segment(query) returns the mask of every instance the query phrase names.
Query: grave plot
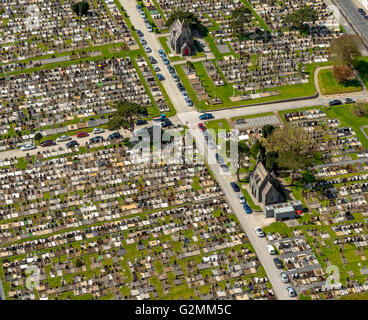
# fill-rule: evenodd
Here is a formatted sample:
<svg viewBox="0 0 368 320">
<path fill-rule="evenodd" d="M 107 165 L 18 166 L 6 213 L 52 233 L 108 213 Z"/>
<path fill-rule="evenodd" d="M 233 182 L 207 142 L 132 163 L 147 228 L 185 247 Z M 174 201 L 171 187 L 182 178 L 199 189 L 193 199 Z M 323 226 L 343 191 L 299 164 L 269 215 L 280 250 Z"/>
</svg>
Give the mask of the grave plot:
<svg viewBox="0 0 368 320">
<path fill-rule="evenodd" d="M 0 60 L 4 64 L 23 60 L 45 55 L 49 55 L 91 47 L 123 42 L 128 46 L 136 46 L 135 41 L 122 15 L 114 2 L 110 0 L 105 3 L 103 0 L 89 1 L 90 9 L 87 15 L 80 17 L 76 16 L 72 10 L 73 1 L 69 0 L 48 2 L 37 0 L 32 2 L 7 0 L 2 2 L 1 6 L 4 11 L 2 23 L 0 25 L 0 35 L 1 51 Z"/>
<path fill-rule="evenodd" d="M 0 171 L 1 186 L 0 199 L 1 233 L 0 256 L 4 280 L 3 284 L 8 299 L 170 299 L 198 298 L 205 299 L 273 299 L 274 295 L 264 271 L 247 237 L 226 202 L 222 191 L 203 164 L 170 165 L 166 164 L 139 164 L 131 161 L 127 147 L 117 144 L 107 149 L 105 144 L 82 153 L 75 153 L 31 164 L 25 170 L 5 169 Z M 40 284 L 33 290 L 25 287 L 27 268 L 37 268 L 40 276 Z"/>
<path fill-rule="evenodd" d="M 10 76 L 8 80 L 0 80 L 0 122 L 3 138 L 1 142 L 1 149 L 5 150 L 17 147 L 32 139 L 34 130 L 41 128 L 44 135 L 54 134 L 81 129 L 83 127 L 95 126 L 105 124 L 109 115 L 115 110 L 113 105 L 122 100 L 135 102 L 148 107 L 149 112 L 153 112 L 152 105 L 159 107 L 161 111 L 167 111 L 168 107 L 162 94 L 161 90 L 151 72 L 147 71 L 148 67 L 144 59 L 138 61 L 144 75 L 142 82 L 139 75 L 140 70 L 136 69 L 134 58 L 127 56 L 108 59 L 100 59 L 73 64 L 62 67 L 58 67 Z M 146 91 L 144 81 L 146 79 L 150 92 Z M 92 122 L 86 121 L 93 117 L 98 120 Z M 99 120 L 102 116 L 106 121 Z M 153 101 L 149 98 L 152 93 Z M 20 135 L 14 135 L 17 131 Z"/>
</svg>

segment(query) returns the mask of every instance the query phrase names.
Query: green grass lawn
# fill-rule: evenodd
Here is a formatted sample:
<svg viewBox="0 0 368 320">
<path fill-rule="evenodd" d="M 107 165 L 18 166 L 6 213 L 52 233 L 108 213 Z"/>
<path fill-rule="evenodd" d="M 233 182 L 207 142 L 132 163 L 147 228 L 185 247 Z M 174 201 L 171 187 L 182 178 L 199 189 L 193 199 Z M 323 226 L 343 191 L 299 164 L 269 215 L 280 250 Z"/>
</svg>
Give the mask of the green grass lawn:
<svg viewBox="0 0 368 320">
<path fill-rule="evenodd" d="M 321 91 L 321 93 L 327 95 L 331 94 L 346 93 L 361 91 L 362 87 L 357 79 L 352 80 L 347 82 L 343 84 L 338 83 L 334 78 L 331 69 L 324 69 L 319 71 L 318 76 L 318 80 Z"/>
<path fill-rule="evenodd" d="M 168 39 L 168 37 L 164 36 L 158 38 L 166 54 L 168 55 L 172 53 L 170 48 L 169 47 L 167 43 Z"/>
</svg>

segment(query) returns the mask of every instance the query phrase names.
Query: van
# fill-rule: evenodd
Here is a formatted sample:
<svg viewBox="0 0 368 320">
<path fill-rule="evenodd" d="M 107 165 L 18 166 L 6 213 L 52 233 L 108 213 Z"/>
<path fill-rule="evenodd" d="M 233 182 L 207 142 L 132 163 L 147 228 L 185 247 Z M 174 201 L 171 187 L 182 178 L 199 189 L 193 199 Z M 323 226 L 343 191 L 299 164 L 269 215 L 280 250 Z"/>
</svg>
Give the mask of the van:
<svg viewBox="0 0 368 320">
<path fill-rule="evenodd" d="M 268 251 L 270 255 L 272 255 L 276 254 L 276 252 L 273 246 L 271 245 L 267 245 L 267 251 Z"/>
</svg>

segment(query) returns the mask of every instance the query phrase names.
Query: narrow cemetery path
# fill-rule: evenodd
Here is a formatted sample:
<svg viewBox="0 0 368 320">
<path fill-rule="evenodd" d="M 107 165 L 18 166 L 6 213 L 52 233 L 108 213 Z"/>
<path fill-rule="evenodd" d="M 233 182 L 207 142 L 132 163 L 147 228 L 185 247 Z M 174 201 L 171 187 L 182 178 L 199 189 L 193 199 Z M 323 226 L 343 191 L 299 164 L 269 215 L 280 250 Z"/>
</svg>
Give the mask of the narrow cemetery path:
<svg viewBox="0 0 368 320">
<path fill-rule="evenodd" d="M 360 158 L 362 159 L 352 160 L 348 160 L 336 162 L 324 164 L 322 165 L 317 165 L 312 168 L 316 169 L 333 166 L 346 165 L 350 164 L 363 163 L 368 161 L 368 158 Z"/>
</svg>

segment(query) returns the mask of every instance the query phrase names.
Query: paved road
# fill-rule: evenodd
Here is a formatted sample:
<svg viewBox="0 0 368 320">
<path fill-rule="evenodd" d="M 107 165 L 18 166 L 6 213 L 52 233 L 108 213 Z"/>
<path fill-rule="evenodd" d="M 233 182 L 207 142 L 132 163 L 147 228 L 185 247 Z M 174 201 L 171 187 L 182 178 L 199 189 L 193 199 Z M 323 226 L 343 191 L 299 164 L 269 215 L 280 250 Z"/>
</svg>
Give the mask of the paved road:
<svg viewBox="0 0 368 320">
<path fill-rule="evenodd" d="M 260 224 L 262 213 L 246 215 L 235 194 L 229 184 L 231 177 L 225 176 L 220 173 L 220 168 L 216 161 L 209 161 L 209 156 L 214 157 L 214 150 L 209 150 L 203 154 L 205 159 L 227 197 L 229 203 L 247 234 L 266 272 L 278 299 L 294 299 L 289 297 L 285 288 L 286 286 L 281 280 L 279 276 L 279 271 L 275 267 L 272 260 L 273 258 L 266 249 L 266 239 L 258 238 L 253 229 Z M 166 79 L 162 83 L 166 90 L 177 112 L 177 116 L 174 117 L 173 122 L 180 120 L 183 124 L 188 126 L 193 134 L 197 137 L 197 142 L 200 151 L 205 145 L 202 135 L 197 129 L 199 113 L 192 108 L 188 107 L 177 86 L 158 54 L 158 50 L 162 48 L 160 43 L 156 35 L 148 32 L 141 17 L 136 9 L 136 2 L 132 0 L 119 0 L 126 10 L 133 25 L 144 33 L 144 37 L 153 52 L 150 55 L 154 56 L 157 61 L 162 73 Z M 280 111 L 295 108 L 299 108 L 322 105 L 327 105 L 328 101 L 332 99 L 346 97 L 347 95 L 334 95 L 335 96 L 323 97 L 295 102 L 285 102 L 252 106 L 248 106 L 232 109 L 215 111 L 213 113 L 217 119 L 243 116 L 272 111 Z M 36 155 L 40 148 L 36 150 L 25 152 L 18 150 L 0 153 L 0 160 L 12 157 L 24 157 L 27 153 Z M 368 100 L 367 92 L 361 92 L 348 95 L 349 97 L 359 100 Z M 82 146 L 88 141 L 90 137 L 78 139 Z M 54 147 L 42 148 L 42 151 L 54 149 L 57 150 L 59 146 L 52 146 Z M 102 136 L 106 137 L 111 132 L 105 132 Z"/>
<path fill-rule="evenodd" d="M 365 41 L 366 44 L 368 44 L 368 20 L 364 20 L 366 19 L 360 14 L 359 14 L 357 10 L 358 8 L 352 0 L 332 0 L 332 1 L 341 11 L 348 21 L 353 26 L 353 30 L 359 35 L 362 36 Z M 358 7 L 363 8 L 362 4 Z"/>
<path fill-rule="evenodd" d="M 257 255 L 263 266 L 273 287 L 275 293 L 278 299 L 293 299 L 288 296 L 286 289 L 286 285 L 280 279 L 279 272 L 273 264 L 273 256 L 269 255 L 266 246 L 266 240 L 258 237 L 255 233 L 254 228 L 259 226 L 255 215 L 246 215 L 242 206 L 239 201 L 236 193 L 234 193 L 229 183 L 230 177 L 220 174 L 220 167 L 214 159 L 214 155 L 216 151 L 205 148 L 205 141 L 197 126 L 199 122 L 199 113 L 187 106 L 182 96 L 158 54 L 158 50 L 163 48 L 155 35 L 148 33 L 143 21 L 136 8 L 136 2 L 131 0 L 119 0 L 126 10 L 132 23 L 136 29 L 141 29 L 145 35 L 145 39 L 153 51 L 151 55 L 153 55 L 159 63 L 162 73 L 166 79 L 163 84 L 177 111 L 177 116 L 190 130 L 196 138 L 197 145 L 202 154 L 205 158 L 216 178 L 219 184 L 226 195 L 229 203 L 239 220 L 255 250 Z M 250 112 L 256 113 L 263 112 L 261 107 L 240 108 L 242 109 L 220 111 L 216 112 L 216 117 L 227 117 L 234 114 L 247 114 Z M 262 108 L 268 111 L 274 107 L 271 104 Z M 289 105 L 284 105 L 285 109 L 290 108 Z M 213 161 L 208 161 L 210 156 Z M 201 151 L 206 149 L 206 153 Z"/>
</svg>

